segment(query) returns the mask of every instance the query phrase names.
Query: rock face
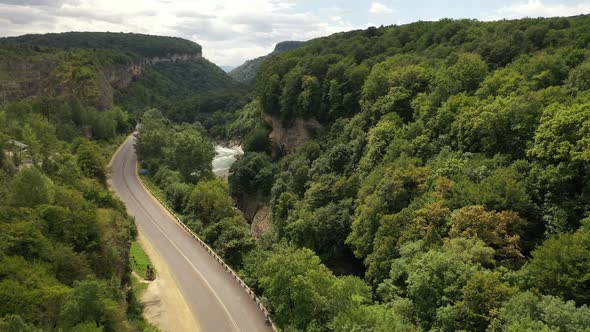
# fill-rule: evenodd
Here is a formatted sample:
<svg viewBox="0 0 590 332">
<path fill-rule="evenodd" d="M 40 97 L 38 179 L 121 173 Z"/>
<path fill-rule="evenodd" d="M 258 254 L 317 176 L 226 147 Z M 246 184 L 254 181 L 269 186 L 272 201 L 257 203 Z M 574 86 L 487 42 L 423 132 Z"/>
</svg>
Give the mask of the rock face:
<svg viewBox="0 0 590 332">
<path fill-rule="evenodd" d="M 309 139 L 322 128 L 321 124 L 314 118 L 302 119 L 304 118 L 296 118 L 290 127 L 284 127 L 282 121 L 277 116 L 265 114 L 265 120 L 272 128 L 269 138 L 273 146 L 274 153 L 287 154 L 295 152 Z"/>
<path fill-rule="evenodd" d="M 49 60 L 9 62 L 0 60 L 0 91 L 0 103 L 22 99 L 34 95 L 38 95 L 44 92 L 49 77 L 52 72 L 58 65 L 58 61 L 54 60 Z"/>
<path fill-rule="evenodd" d="M 255 238 L 260 239 L 265 233 L 269 232 L 272 227 L 272 213 L 271 209 L 267 206 L 263 206 L 263 207 L 259 209 L 257 213 L 254 215 L 251 226 L 251 233 Z"/>
<path fill-rule="evenodd" d="M 72 86 L 57 84 L 55 71 L 62 63 L 59 59 L 45 60 L 35 60 L 27 59 L 20 61 L 4 61 L 0 60 L 0 104 L 42 95 L 53 95 L 57 96 L 70 94 L 73 89 Z M 96 73 L 95 82 L 97 89 L 96 101 L 94 106 L 98 109 L 106 109 L 112 107 L 114 90 L 126 88 L 133 81 L 139 78 L 144 72 L 147 67 L 160 63 L 167 63 L 181 61 L 198 61 L 202 56 L 200 52 L 192 54 L 174 54 L 167 57 L 159 57 L 145 58 L 139 62 L 126 65 L 113 65 L 103 68 Z"/>
</svg>

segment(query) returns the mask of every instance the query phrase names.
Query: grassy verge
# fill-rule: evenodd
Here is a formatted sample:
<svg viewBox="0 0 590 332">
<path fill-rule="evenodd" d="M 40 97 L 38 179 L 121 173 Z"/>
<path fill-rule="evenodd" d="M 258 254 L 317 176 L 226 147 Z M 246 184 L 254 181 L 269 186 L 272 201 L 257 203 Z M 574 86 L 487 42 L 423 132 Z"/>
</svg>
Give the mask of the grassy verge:
<svg viewBox="0 0 590 332">
<path fill-rule="evenodd" d="M 136 298 L 141 298 L 141 297 L 148 286 L 148 283 L 142 282 L 136 275 L 132 275 L 131 280 L 131 286 L 133 289 L 134 294 L 138 297 Z"/>
<path fill-rule="evenodd" d="M 130 253 L 130 257 L 132 269 L 142 278 L 146 279 L 147 269 L 148 264 L 153 270 L 153 266 L 149 258 L 143 249 L 137 241 L 133 241 L 131 246 Z"/>
</svg>

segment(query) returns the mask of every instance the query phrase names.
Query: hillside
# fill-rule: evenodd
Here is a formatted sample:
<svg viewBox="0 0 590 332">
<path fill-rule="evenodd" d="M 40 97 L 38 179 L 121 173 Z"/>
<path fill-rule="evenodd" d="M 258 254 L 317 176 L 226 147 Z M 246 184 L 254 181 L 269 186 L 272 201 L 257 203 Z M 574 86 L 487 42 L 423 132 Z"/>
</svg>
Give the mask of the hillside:
<svg viewBox="0 0 590 332">
<path fill-rule="evenodd" d="M 122 139 L 134 131 L 137 114 L 150 107 L 157 106 L 168 112 L 183 105 L 188 113 L 201 111 L 194 99 L 203 94 L 217 96 L 215 91 L 241 96 L 237 82 L 201 56 L 201 47 L 192 42 L 174 38 L 129 34 L 94 33 L 65 33 L 0 39 L 0 303 L 0 331 L 156 331 L 155 327 L 145 321 L 139 299 L 141 290 L 132 280 L 129 251 L 137 233 L 135 222 L 127 213 L 124 205 L 109 190 L 107 161 Z M 221 97 L 209 102 L 222 110 L 226 105 Z M 187 114 L 194 119 L 197 115 Z"/>
<path fill-rule="evenodd" d="M 87 105 L 100 109 L 107 109 L 116 105 L 123 106 L 135 115 L 151 107 L 157 107 L 166 113 L 173 112 L 173 108 L 189 97 L 214 91 L 224 91 L 228 94 L 239 94 L 239 84 L 219 68 L 201 56 L 201 46 L 193 42 L 178 38 L 136 34 L 79 32 L 28 36 L 0 38 L 0 103 L 41 96 L 63 97 L 74 96 Z M 191 112 L 199 112 L 194 107 Z"/>
<path fill-rule="evenodd" d="M 325 331 L 504 331 L 549 330 L 574 331 L 588 329 L 590 293 L 586 276 L 590 273 L 590 175 L 588 166 L 590 158 L 590 15 L 565 18 L 509 20 L 490 22 L 470 20 L 445 20 L 351 31 L 309 41 L 299 49 L 271 57 L 257 73 L 255 97 L 228 126 L 230 134 L 241 135 L 246 154 L 232 167 L 229 182 L 233 197 L 247 215 L 271 214 L 272 223 L 258 248 L 243 260 L 245 276 L 269 302 L 278 323 L 284 328 Z"/>
<path fill-rule="evenodd" d="M 184 122 L 205 121 L 213 113 L 217 111 L 223 112 L 228 104 L 234 99 L 242 97 L 244 93 L 242 85 L 226 74 L 223 70 L 204 58 L 193 61 L 184 61 L 172 63 L 161 63 L 148 67 L 142 77 L 130 83 L 127 88 L 118 90 L 115 96 L 116 103 L 137 114 L 141 113 L 149 108 L 158 108 L 176 122 Z"/>
<path fill-rule="evenodd" d="M 133 53 L 146 58 L 163 57 L 169 57 L 173 55 L 186 54 L 202 54 L 202 47 L 196 43 L 176 37 L 169 37 L 130 33 L 94 32 L 67 32 L 65 33 L 32 34 L 15 37 L 0 38 L 0 45 L 22 45 L 41 46 L 67 50 L 86 49 L 108 49 Z"/>
<path fill-rule="evenodd" d="M 228 74 L 238 81 L 246 83 L 253 83 L 255 79 L 257 73 L 260 67 L 263 63 L 267 61 L 273 56 L 291 50 L 296 49 L 302 46 L 305 42 L 295 41 L 287 41 L 276 44 L 274 51 L 269 54 L 250 60 L 248 60 L 243 64 L 233 69 Z"/>
</svg>

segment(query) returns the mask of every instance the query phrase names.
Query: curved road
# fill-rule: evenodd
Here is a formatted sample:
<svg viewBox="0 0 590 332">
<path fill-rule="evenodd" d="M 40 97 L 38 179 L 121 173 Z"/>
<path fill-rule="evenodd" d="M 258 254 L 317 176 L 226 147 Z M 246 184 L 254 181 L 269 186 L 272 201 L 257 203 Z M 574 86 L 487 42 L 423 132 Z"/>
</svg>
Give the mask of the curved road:
<svg viewBox="0 0 590 332">
<path fill-rule="evenodd" d="M 111 165 L 111 175 L 112 187 L 127 207 L 129 213 L 135 217 L 139 232 L 152 246 L 167 265 L 195 319 L 203 332 L 214 331 L 239 331 L 243 332 L 272 330 L 265 322 L 265 317 L 251 298 L 219 263 L 183 229 L 177 223 L 167 211 L 156 201 L 139 180 L 136 170 L 136 157 L 133 145 L 134 139 L 128 139 L 116 154 Z"/>
</svg>

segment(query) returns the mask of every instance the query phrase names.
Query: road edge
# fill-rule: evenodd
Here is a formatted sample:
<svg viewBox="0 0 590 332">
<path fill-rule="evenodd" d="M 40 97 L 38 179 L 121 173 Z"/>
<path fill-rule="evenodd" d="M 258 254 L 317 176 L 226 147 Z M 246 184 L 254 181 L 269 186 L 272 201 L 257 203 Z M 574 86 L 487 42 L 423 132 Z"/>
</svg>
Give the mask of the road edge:
<svg viewBox="0 0 590 332">
<path fill-rule="evenodd" d="M 181 330 L 184 331 L 194 331 L 198 332 L 202 331 L 201 327 L 196 318 L 192 313 L 184 296 L 175 279 L 171 274 L 167 264 L 161 258 L 158 252 L 154 247 L 141 232 L 137 227 L 137 235 L 136 239 L 142 247 L 156 269 L 159 273 L 156 282 L 163 283 L 167 286 L 165 296 L 160 295 L 158 299 L 160 302 L 169 304 L 162 306 L 162 310 L 152 317 L 147 315 L 145 310 L 142 314 L 146 320 L 155 325 L 164 332 Z M 134 136 L 135 132 L 127 137 L 119 146 L 113 154 L 107 165 L 109 171 L 108 186 L 110 191 L 118 197 L 116 192 L 113 187 L 111 179 L 111 166 L 123 148 Z M 157 317 L 163 317 L 175 312 L 182 312 L 183 316 L 187 316 L 190 321 L 184 326 L 171 326 L 166 318 L 158 320 Z M 176 303 L 181 302 L 182 307 L 172 306 L 172 302 Z M 149 292 L 148 288 L 143 295 L 142 298 Z M 144 183 L 140 180 L 141 186 L 146 187 Z M 139 178 L 136 167 L 135 176 Z M 177 301 L 170 301 L 173 297 Z M 152 195 L 149 189 L 147 192 Z"/>
<path fill-rule="evenodd" d="M 231 274 L 233 278 L 256 303 L 259 309 L 264 315 L 272 330 L 276 332 L 281 331 L 275 324 L 269 312 L 255 293 L 238 275 L 231 267 L 224 262 L 223 258 L 216 253 L 213 249 L 196 234 L 191 229 L 187 227 L 170 207 L 157 196 L 145 183 L 137 171 L 139 166 L 139 160 L 136 165 L 136 170 L 135 175 L 152 199 L 162 206 L 169 216 L 186 232 L 192 237 L 197 240 L 198 243 L 205 248 L 210 255 L 227 271 Z"/>
</svg>

